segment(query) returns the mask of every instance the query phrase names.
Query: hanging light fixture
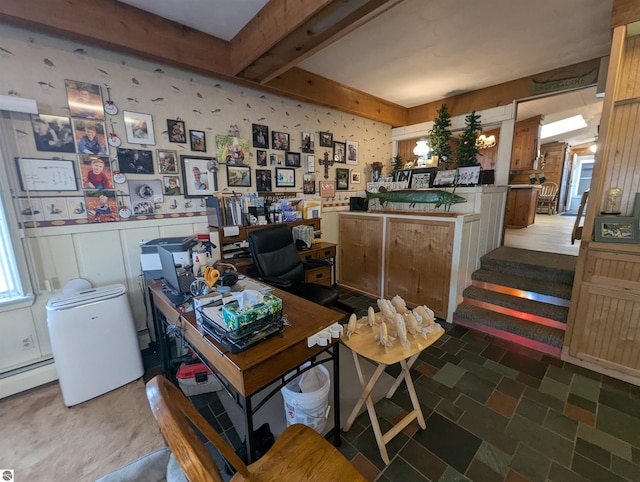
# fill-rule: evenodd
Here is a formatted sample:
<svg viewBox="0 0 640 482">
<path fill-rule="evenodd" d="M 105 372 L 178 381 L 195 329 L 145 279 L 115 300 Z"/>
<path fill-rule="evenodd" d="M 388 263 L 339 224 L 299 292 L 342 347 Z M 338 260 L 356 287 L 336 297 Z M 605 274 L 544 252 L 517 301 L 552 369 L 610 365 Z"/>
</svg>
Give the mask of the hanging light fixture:
<svg viewBox="0 0 640 482">
<path fill-rule="evenodd" d="M 485 149 L 493 147 L 496 145 L 496 140 L 494 135 L 486 136 L 483 134 L 477 138 L 476 143 L 476 147 L 479 149 Z"/>
<path fill-rule="evenodd" d="M 428 155 L 432 149 L 428 145 L 426 139 L 422 138 L 422 139 L 418 140 L 413 150 L 414 155 L 420 156 L 417 165 L 420 167 L 424 167 L 428 162 Z"/>
</svg>

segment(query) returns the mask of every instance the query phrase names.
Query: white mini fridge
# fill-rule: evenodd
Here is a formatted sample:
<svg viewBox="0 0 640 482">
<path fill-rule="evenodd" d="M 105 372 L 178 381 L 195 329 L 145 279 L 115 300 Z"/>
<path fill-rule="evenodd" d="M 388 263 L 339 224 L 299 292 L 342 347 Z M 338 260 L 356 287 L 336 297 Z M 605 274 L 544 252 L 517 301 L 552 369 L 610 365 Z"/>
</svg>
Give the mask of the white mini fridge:
<svg viewBox="0 0 640 482">
<path fill-rule="evenodd" d="M 128 383 L 142 376 L 144 370 L 133 317 L 124 285 L 116 284 L 102 287 L 82 290 L 50 299 L 47 305 L 47 320 L 55 364 L 65 405 L 70 407 L 103 394 Z"/>
</svg>

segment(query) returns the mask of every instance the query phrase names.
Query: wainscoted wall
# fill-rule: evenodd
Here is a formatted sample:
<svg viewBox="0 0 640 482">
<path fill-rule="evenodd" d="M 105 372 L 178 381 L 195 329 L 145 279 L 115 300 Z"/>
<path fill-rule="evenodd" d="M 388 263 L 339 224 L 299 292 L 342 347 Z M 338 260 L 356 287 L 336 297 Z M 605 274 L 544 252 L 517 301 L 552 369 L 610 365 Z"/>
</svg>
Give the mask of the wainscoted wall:
<svg viewBox="0 0 640 482">
<path fill-rule="evenodd" d="M 390 164 L 392 148 L 391 127 L 323 107 L 299 102 L 230 83 L 225 80 L 210 78 L 128 56 L 2 24 L 0 32 L 0 94 L 36 99 L 39 113 L 69 117 L 65 79 L 101 85 L 103 100 L 111 99 L 120 110 L 115 116 L 106 115 L 106 132 L 115 132 L 123 142 L 121 147 L 151 150 L 155 163 L 157 149 L 175 150 L 179 155 L 216 157 L 215 135 L 227 135 L 231 126 L 237 126 L 239 137 L 251 140 L 252 123 L 268 126 L 270 130 L 290 133 L 290 151 L 301 152 L 302 131 L 315 134 L 315 158 L 316 182 L 324 178 L 324 168 L 319 162 L 330 148 L 319 147 L 319 131 L 331 132 L 335 141 L 354 141 L 358 143 L 358 164 L 336 164 L 329 169 L 329 180 L 335 180 L 337 166 L 361 173 L 361 184 L 350 184 L 349 191 L 338 191 L 338 196 L 325 202 L 344 205 L 351 193 L 363 189 L 370 175 L 369 164 L 374 161 Z M 31 308 L 0 312 L 0 374 L 51 358 L 51 348 L 46 323 L 46 304 L 49 298 L 59 293 L 65 282 L 78 277 L 86 278 L 96 286 L 123 282 L 128 288 L 137 328 L 141 333 L 141 346 L 146 347 L 145 328 L 152 318 L 144 302 L 140 282 L 139 243 L 159 237 L 184 235 L 208 230 L 201 199 L 165 195 L 152 214 L 108 223 L 88 223 L 81 213 L 74 215 L 68 207 L 83 197 L 83 192 L 26 192 L 21 189 L 14 157 L 49 159 L 57 156 L 74 161 L 76 176 L 80 178 L 76 154 L 36 151 L 30 117 L 25 114 L 5 113 L 1 123 L 4 137 L 1 166 L 10 178 L 17 216 L 24 224 L 25 243 L 28 248 L 36 301 Z M 124 110 L 151 115 L 156 145 L 127 144 L 123 114 Z M 192 152 L 188 144 L 169 143 L 166 119 L 181 119 L 187 128 L 205 132 L 207 152 Z M 255 190 L 256 150 L 251 146 L 247 155 L 253 187 L 232 189 L 238 192 Z M 301 198 L 305 156 L 302 152 L 302 167 L 296 169 L 296 187 L 276 190 L 293 192 Z M 11 385 L 13 391 L 30 387 L 0 378 L 0 397 L 9 394 L 3 386 Z M 154 175 L 127 174 L 127 180 L 162 180 L 156 166 Z M 128 184 L 115 185 L 124 203 L 130 202 Z M 217 173 L 219 190 L 227 190 L 225 165 Z M 116 150 L 111 146 L 109 156 L 113 170 L 118 167 Z M 325 237 L 328 241 L 337 230 L 327 223 Z M 50 206 L 67 206 L 62 215 Z M 31 384 L 48 380 L 31 376 Z M 261 167 L 275 172 L 274 166 Z"/>
</svg>

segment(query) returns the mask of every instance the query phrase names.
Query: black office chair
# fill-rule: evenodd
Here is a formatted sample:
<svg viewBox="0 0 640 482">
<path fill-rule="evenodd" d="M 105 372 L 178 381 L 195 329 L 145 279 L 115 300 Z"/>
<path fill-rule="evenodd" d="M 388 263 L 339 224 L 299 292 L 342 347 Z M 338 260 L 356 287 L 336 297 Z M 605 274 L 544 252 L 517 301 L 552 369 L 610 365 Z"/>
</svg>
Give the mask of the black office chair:
<svg viewBox="0 0 640 482">
<path fill-rule="evenodd" d="M 313 283 L 306 283 L 304 271 L 307 268 L 330 265 L 329 261 L 313 259 L 303 263 L 296 248 L 291 229 L 288 225 L 278 225 L 271 227 L 250 231 L 248 237 L 250 249 L 254 265 L 261 280 L 273 286 L 284 290 L 313 302 L 326 306 L 334 305 L 338 300 L 338 291 L 332 287 Z"/>
</svg>

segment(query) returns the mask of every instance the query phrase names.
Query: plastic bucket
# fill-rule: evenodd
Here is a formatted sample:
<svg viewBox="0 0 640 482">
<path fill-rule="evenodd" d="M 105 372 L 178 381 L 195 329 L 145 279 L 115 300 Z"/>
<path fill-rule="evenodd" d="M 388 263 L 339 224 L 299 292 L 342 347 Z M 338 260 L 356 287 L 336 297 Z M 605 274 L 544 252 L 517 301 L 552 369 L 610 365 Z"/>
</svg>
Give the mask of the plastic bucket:
<svg viewBox="0 0 640 482">
<path fill-rule="evenodd" d="M 297 423 L 302 423 L 312 428 L 321 434 L 326 426 L 329 409 L 330 376 L 328 371 L 324 366 L 318 365 L 290 382 L 281 389 L 284 401 L 284 406 L 287 423 L 287 426 Z M 317 376 L 321 383 L 320 387 L 316 390 L 309 392 L 302 392 L 300 388 L 301 383 L 304 383 L 304 378 L 310 376 Z"/>
</svg>

